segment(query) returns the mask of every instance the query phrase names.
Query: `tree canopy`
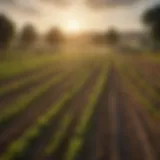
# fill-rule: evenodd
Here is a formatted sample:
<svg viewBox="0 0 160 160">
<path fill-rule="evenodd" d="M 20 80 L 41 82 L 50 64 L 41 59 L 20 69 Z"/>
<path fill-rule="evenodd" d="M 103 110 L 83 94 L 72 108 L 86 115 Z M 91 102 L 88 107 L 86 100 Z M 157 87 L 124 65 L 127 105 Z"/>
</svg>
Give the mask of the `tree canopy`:
<svg viewBox="0 0 160 160">
<path fill-rule="evenodd" d="M 148 26 L 152 37 L 155 41 L 160 41 L 160 5 L 158 6 L 156 6 L 145 11 L 145 12 L 142 17 L 142 20 L 144 24 Z"/>
<path fill-rule="evenodd" d="M 56 46 L 60 44 L 62 42 L 63 38 L 62 32 L 57 28 L 51 28 L 47 33 L 45 38 L 47 42 L 50 46 Z"/>
<path fill-rule="evenodd" d="M 20 40 L 22 44 L 22 45 L 27 46 L 32 45 L 36 40 L 38 36 L 38 32 L 37 34 L 35 27 L 31 24 L 28 24 L 24 26 L 20 34 Z"/>
<path fill-rule="evenodd" d="M 119 34 L 117 30 L 113 28 L 111 28 L 107 31 L 106 35 L 106 39 L 108 44 L 113 45 L 117 44 L 119 40 Z"/>
<path fill-rule="evenodd" d="M 2 13 L 0 16 L 0 49 L 3 49 L 7 48 L 12 39 L 14 35 L 15 31 L 14 23 L 8 18 L 4 15 Z"/>
</svg>

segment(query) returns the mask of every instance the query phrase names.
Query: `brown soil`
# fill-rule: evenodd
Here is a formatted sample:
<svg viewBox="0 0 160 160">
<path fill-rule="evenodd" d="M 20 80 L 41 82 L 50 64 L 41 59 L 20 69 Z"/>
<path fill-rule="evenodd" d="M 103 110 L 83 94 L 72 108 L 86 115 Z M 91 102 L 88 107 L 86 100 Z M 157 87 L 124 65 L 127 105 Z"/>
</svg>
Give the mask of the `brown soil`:
<svg viewBox="0 0 160 160">
<path fill-rule="evenodd" d="M 70 80 L 71 82 L 71 77 L 69 76 L 65 78 L 64 79 L 64 80 L 56 85 L 52 87 L 37 100 L 32 103 L 25 111 L 16 117 L 8 124 L 7 124 L 0 129 L 0 154 L 4 152 L 9 144 L 14 140 L 21 136 L 25 131 L 28 128 L 42 115 L 44 115 L 50 108 L 53 103 L 55 103 L 60 99 L 63 94 L 65 94 L 65 91 L 69 90 L 73 84 L 72 82 L 68 85 L 66 87 L 65 83 L 66 85 Z"/>
<path fill-rule="evenodd" d="M 127 113 L 128 117 L 127 120 L 129 125 L 128 126 L 128 135 L 130 138 L 132 150 L 132 159 L 135 160 L 139 159 L 152 160 L 158 160 L 158 152 L 157 154 L 155 149 L 154 151 L 153 142 L 154 144 L 153 140 L 155 135 L 149 132 L 150 131 L 146 127 L 148 122 L 151 123 L 152 123 L 153 119 L 152 121 L 151 116 L 149 119 L 149 115 L 146 110 L 142 112 L 141 104 L 136 101 L 133 101 L 133 96 L 131 99 L 131 97 L 129 98 L 128 94 L 132 94 L 131 91 L 127 90 L 124 83 L 120 86 L 122 92 L 123 97 L 125 97 L 125 103 L 126 105 L 124 113 Z M 155 130 L 152 125 L 152 132 L 156 131 Z M 139 114 L 140 112 L 143 113 L 143 117 Z M 144 118 L 145 116 L 145 121 L 141 118 Z M 127 91 L 127 95 L 126 93 Z M 148 119 L 147 117 L 148 115 Z M 157 136 L 156 138 L 158 138 Z M 155 147 L 156 149 L 156 146 Z"/>
<path fill-rule="evenodd" d="M 97 160 L 103 155 L 103 151 L 104 147 L 106 150 L 104 151 L 108 153 L 108 138 L 107 140 L 105 136 L 108 134 L 108 117 L 106 116 L 107 114 L 107 108 L 106 106 L 108 102 L 108 96 L 111 84 L 111 73 L 109 77 L 109 83 L 108 80 L 107 80 L 102 92 L 97 103 L 96 107 L 93 117 L 88 127 L 87 133 L 85 137 L 84 144 L 81 151 L 80 151 L 79 155 L 76 160 L 82 160 L 80 159 L 87 160 Z"/>
<path fill-rule="evenodd" d="M 141 143 L 140 145 L 143 150 L 145 150 L 144 144 L 146 147 L 148 144 L 148 150 L 145 152 L 150 153 L 150 159 L 148 155 L 145 156 L 149 159 L 157 160 L 158 159 L 158 155 L 160 152 L 160 129 L 159 122 L 153 119 L 153 118 L 149 112 L 145 108 L 145 106 L 135 99 L 135 96 L 128 91 L 126 92 L 128 93 L 124 92 L 126 97 L 127 97 L 126 103 L 131 106 L 130 109 L 130 113 L 132 116 L 134 115 L 135 122 L 131 122 L 133 123 L 137 122 L 137 124 L 133 124 L 140 129 L 137 131 L 137 135 L 139 135 L 139 142 Z M 140 137 L 143 136 L 143 138 Z M 151 151 L 148 151 L 149 150 Z"/>
<path fill-rule="evenodd" d="M 75 160 L 160 160 L 160 124 L 159 120 L 155 120 L 144 105 L 140 102 L 136 96 L 125 84 L 120 77 L 120 73 L 113 67 L 110 72 L 109 79 L 106 84 L 97 104 L 94 116 L 93 116 L 89 126 L 87 134 L 85 136 L 85 143 Z M 88 98 L 92 91 L 96 82 L 99 72 L 100 71 L 95 71 L 93 74 L 77 94 L 65 106 L 57 115 L 50 125 L 42 133 L 38 139 L 36 139 L 27 152 L 23 160 L 64 160 L 64 154 L 68 150 L 68 145 L 74 134 L 75 128 L 83 113 L 88 101 Z M 50 88 L 42 97 L 28 107 L 26 111 L 14 118 L 10 123 L 0 130 L 0 153 L 5 152 L 9 144 L 14 140 L 20 137 L 25 131 L 29 127 L 42 115 L 49 111 L 51 104 L 56 103 L 62 95 L 72 87 L 73 81 L 67 88 L 64 82 L 68 82 L 72 79 L 68 77 L 65 80 L 54 87 Z M 57 132 L 61 121 L 66 114 L 71 112 L 73 115 L 73 120 L 67 131 L 63 142 L 55 153 L 49 157 L 44 157 L 44 150 L 50 141 L 52 136 Z M 149 65 L 151 63 L 144 61 L 145 65 Z M 142 91 L 141 93 L 146 97 L 147 97 L 146 93 Z M 150 67 L 153 68 L 158 66 L 156 64 Z M 136 86 L 141 90 L 140 86 Z"/>
<path fill-rule="evenodd" d="M 69 110 L 67 112 L 73 113 L 73 118 L 72 122 L 67 131 L 65 135 L 64 139 L 62 143 L 58 149 L 52 156 L 43 159 L 49 159 L 47 160 L 55 159 L 62 160 L 64 159 L 64 155 L 66 152 L 68 148 L 69 143 L 73 136 L 74 136 L 75 128 L 79 121 L 83 113 L 88 102 L 89 97 L 97 81 L 97 80 L 99 73 L 99 69 L 96 69 L 96 70 L 92 75 L 87 81 L 85 84 L 78 93 L 67 105 L 69 108 Z"/>
<path fill-rule="evenodd" d="M 126 86 L 121 84 L 120 78 L 117 72 L 113 68 L 110 78 L 108 88 L 103 92 L 102 97 L 98 106 L 99 110 L 94 121 L 96 122 L 96 126 L 95 130 L 97 139 L 95 151 L 96 151 L 96 157 L 94 152 L 92 152 L 92 156 L 86 158 L 85 155 L 79 156 L 85 160 L 94 160 L 92 159 L 101 160 L 144 160 L 142 159 L 149 160 L 159 160 L 160 144 L 159 141 L 160 136 L 159 127 L 156 125 L 160 123 L 154 123 L 154 121 L 149 115 L 145 109 L 136 101 L 136 103 L 133 103 L 133 97 L 129 98 L 128 94 L 130 93 L 128 89 L 126 95 Z M 89 137 L 94 134 L 92 129 Z M 87 140 L 86 143 L 90 143 Z M 87 151 L 83 151 L 87 153 L 89 149 Z"/>
<path fill-rule="evenodd" d="M 11 77 L 12 78 L 0 79 L 0 87 L 4 85 L 8 85 L 7 84 L 15 82 L 19 80 L 20 79 L 26 79 L 26 77 L 28 77 L 32 76 L 36 74 L 39 74 L 44 71 L 53 68 L 51 67 L 55 67 L 52 65 L 53 63 L 49 64 L 46 64 L 34 69 L 27 71 L 24 72 Z"/>
<path fill-rule="evenodd" d="M 39 79 L 33 82 L 31 82 L 26 85 L 22 87 L 11 91 L 7 93 L 2 95 L 1 97 L 0 95 L 0 111 L 3 111 L 1 110 L 6 109 L 6 108 L 10 103 L 11 105 L 14 101 L 18 100 L 18 98 L 27 93 L 33 92 L 31 91 L 34 89 L 35 89 L 40 86 L 44 84 L 49 80 L 54 77 L 58 76 L 59 72 L 58 74 L 58 71 L 56 71 L 54 72 L 49 74 L 41 79 Z"/>
</svg>

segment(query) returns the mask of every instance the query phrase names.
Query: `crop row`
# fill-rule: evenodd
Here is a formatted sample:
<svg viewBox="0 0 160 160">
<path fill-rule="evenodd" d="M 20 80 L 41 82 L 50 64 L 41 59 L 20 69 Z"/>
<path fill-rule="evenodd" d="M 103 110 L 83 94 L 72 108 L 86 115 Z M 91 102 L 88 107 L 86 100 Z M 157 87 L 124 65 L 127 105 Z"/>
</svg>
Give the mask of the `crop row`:
<svg viewBox="0 0 160 160">
<path fill-rule="evenodd" d="M 44 56 L 37 58 L 37 57 L 34 59 L 27 59 L 26 61 L 26 59 L 19 61 L 21 60 L 16 61 L 2 62 L 0 64 L 0 79 L 4 79 L 12 77 L 18 75 L 22 73 L 27 72 L 44 67 L 50 65 L 55 65 L 52 63 L 56 63 L 60 58 L 60 56 L 47 56 L 45 57 Z"/>
<path fill-rule="evenodd" d="M 12 84 L 12 82 L 6 85 L 3 85 L 3 88 L 2 86 L 0 92 L 0 96 L 1 96 L 12 91 L 22 88 L 30 84 L 31 83 L 33 83 L 41 79 L 50 75 L 55 72 L 57 68 L 50 70 L 45 70 L 37 74 L 35 74 L 31 76 L 24 78 L 26 79 L 21 79 L 17 81 L 14 81 Z"/>
<path fill-rule="evenodd" d="M 70 126 L 74 116 L 73 113 L 74 115 L 73 111 L 71 111 L 67 113 L 64 117 L 60 123 L 60 127 L 58 131 L 56 133 L 51 139 L 50 143 L 48 145 L 45 149 L 45 156 L 49 156 L 55 152 L 56 152 L 56 151 L 63 141 L 64 138 L 69 127 Z M 107 75 L 104 72 L 102 74 L 104 75 L 102 76 Z M 87 114 L 86 116 L 88 116 Z"/>
<path fill-rule="evenodd" d="M 141 76 L 145 78 L 148 82 L 149 83 L 154 87 L 160 87 L 159 81 L 160 77 L 160 73 L 157 73 L 157 71 L 148 71 L 148 69 L 146 67 L 139 65 L 134 67 L 136 68 L 136 69 Z M 148 67 L 150 67 L 149 64 Z M 158 68 L 157 69 L 158 71 Z"/>
<path fill-rule="evenodd" d="M 84 111 L 82 116 L 75 129 L 74 135 L 71 140 L 69 144 L 67 152 L 66 151 L 64 159 L 67 160 L 74 160 L 78 154 L 82 147 L 84 143 L 84 138 L 87 132 L 88 128 L 88 126 L 93 116 L 100 94 L 102 91 L 105 84 L 106 82 L 107 84 L 108 75 L 109 71 L 109 67 L 105 67 L 100 76 L 93 90 L 93 91 L 89 97 L 88 103 Z M 53 149 L 49 150 L 50 151 Z M 54 150 L 54 147 L 53 148 Z"/>
<path fill-rule="evenodd" d="M 64 117 L 60 123 L 60 127 L 59 129 L 51 139 L 50 143 L 48 145 L 45 149 L 44 153 L 45 155 L 43 156 L 47 157 L 54 153 L 55 153 L 63 141 L 67 131 L 72 122 L 74 116 L 73 113 L 69 112 L 71 113 L 67 113 Z"/>
<path fill-rule="evenodd" d="M 29 93 L 27 93 L 23 95 L 14 102 L 14 104 L 8 104 L 10 105 L 6 106 L 6 109 L 1 112 L 0 115 L 0 125 L 4 124 L 11 120 L 14 117 L 26 109 L 33 101 L 37 99 L 45 93 L 52 85 L 56 85 L 59 82 L 63 80 L 63 78 L 67 75 L 63 74 L 61 75 L 60 75 L 56 77 L 54 77 L 51 79 L 46 83 L 36 88 Z"/>
<path fill-rule="evenodd" d="M 23 156 L 27 150 L 34 140 L 40 136 L 44 128 L 50 125 L 51 121 L 53 121 L 55 116 L 56 116 L 65 105 L 67 102 L 71 100 L 73 96 L 77 93 L 84 84 L 88 78 L 90 74 L 87 73 L 89 72 L 85 72 L 85 73 L 73 87 L 70 91 L 63 95 L 59 101 L 51 107 L 51 108 L 46 114 L 39 118 L 35 124 L 28 129 L 26 131 L 23 135 L 23 136 L 13 142 L 8 148 L 7 152 L 3 155 L 1 159 L 4 160 L 12 160 L 15 158 Z"/>
<path fill-rule="evenodd" d="M 129 78 L 132 79 L 133 82 L 138 84 L 140 88 L 144 91 L 149 95 L 151 95 L 149 96 L 155 100 L 155 101 L 159 100 L 159 95 L 154 89 L 151 83 L 147 82 L 147 81 L 142 75 L 140 72 L 141 71 L 136 71 L 136 70 L 132 68 L 127 66 L 128 65 L 124 65 L 123 68 L 122 66 L 124 73 L 125 71 Z"/>
<path fill-rule="evenodd" d="M 124 71 L 120 66 L 119 68 L 120 74 L 123 82 L 125 82 L 125 85 L 130 91 L 131 92 L 135 95 L 136 95 L 136 97 L 139 101 L 141 103 L 151 112 L 154 117 L 159 117 L 160 115 L 159 111 L 157 109 L 151 102 L 148 98 L 147 98 L 140 92 L 138 87 L 137 87 L 130 81 L 131 79 Z"/>
<path fill-rule="evenodd" d="M 74 69 L 70 72 L 68 73 L 64 73 L 52 78 L 46 83 L 30 91 L 32 92 L 28 93 L 27 93 L 23 95 L 14 102 L 14 104 L 9 104 L 0 114 L 0 125 L 6 124 L 8 122 L 17 115 L 23 111 L 34 101 L 40 97 L 52 86 L 52 87 L 56 85 L 56 84 L 60 82 L 66 77 L 69 75 L 74 75 L 76 71 L 76 75 L 77 75 L 77 71 L 80 75 L 84 72 L 84 68 L 81 69 L 77 68 L 79 69 Z M 86 71 L 90 69 L 89 68 L 85 68 Z M 77 76 L 74 77 L 77 78 Z M 67 85 L 67 84 L 68 83 L 64 84 Z"/>
</svg>

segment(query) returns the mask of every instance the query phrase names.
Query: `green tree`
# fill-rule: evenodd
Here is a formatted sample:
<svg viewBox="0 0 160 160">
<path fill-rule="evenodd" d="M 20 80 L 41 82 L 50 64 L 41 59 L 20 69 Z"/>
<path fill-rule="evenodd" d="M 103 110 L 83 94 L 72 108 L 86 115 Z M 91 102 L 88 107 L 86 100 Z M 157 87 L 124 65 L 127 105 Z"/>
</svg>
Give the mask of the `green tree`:
<svg viewBox="0 0 160 160">
<path fill-rule="evenodd" d="M 15 32 L 15 28 L 14 24 L 10 19 L 5 16 L 6 15 L 1 14 L 0 17 L 0 50 L 2 50 L 6 49 L 9 45 L 13 37 Z"/>
<path fill-rule="evenodd" d="M 20 34 L 20 44 L 24 47 L 28 47 L 34 44 L 38 37 L 38 34 L 35 28 L 32 24 L 28 24 L 24 26 Z"/>
<path fill-rule="evenodd" d="M 147 26 L 151 36 L 154 42 L 154 45 L 156 49 L 159 45 L 160 41 L 160 5 L 158 6 L 156 6 L 152 8 L 147 9 L 142 16 L 142 20 L 145 25 Z"/>
<path fill-rule="evenodd" d="M 50 46 L 56 50 L 59 48 L 60 44 L 62 44 L 62 43 L 64 39 L 64 37 L 61 31 L 57 28 L 51 28 L 47 33 L 45 37 L 46 41 Z"/>
<path fill-rule="evenodd" d="M 109 45 L 116 45 L 119 41 L 119 34 L 117 30 L 113 28 L 111 28 L 107 31 L 106 36 L 106 40 Z"/>
</svg>

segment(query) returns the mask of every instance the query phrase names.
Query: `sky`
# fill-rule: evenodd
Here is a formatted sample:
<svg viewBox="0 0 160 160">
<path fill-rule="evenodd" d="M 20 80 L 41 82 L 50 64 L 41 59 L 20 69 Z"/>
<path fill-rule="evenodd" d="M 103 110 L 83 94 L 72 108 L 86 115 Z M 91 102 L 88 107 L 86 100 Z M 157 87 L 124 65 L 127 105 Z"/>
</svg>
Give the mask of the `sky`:
<svg viewBox="0 0 160 160">
<path fill-rule="evenodd" d="M 145 9 L 154 5 L 157 4 L 159 0 L 0 0 L 0 13 L 3 13 L 10 17 L 16 24 L 18 28 L 22 27 L 25 23 L 31 23 L 35 25 L 39 31 L 44 31 L 52 26 L 60 27 L 62 30 L 67 32 L 72 31 L 85 31 L 98 30 L 96 31 L 106 30 L 110 27 L 116 27 L 120 30 L 138 30 L 142 28 L 142 24 L 141 23 L 140 18 Z"/>
</svg>

